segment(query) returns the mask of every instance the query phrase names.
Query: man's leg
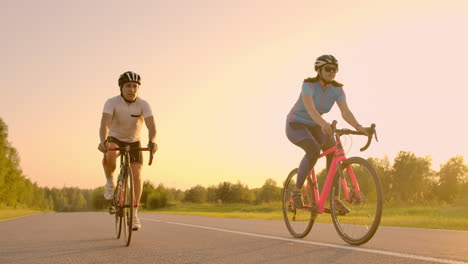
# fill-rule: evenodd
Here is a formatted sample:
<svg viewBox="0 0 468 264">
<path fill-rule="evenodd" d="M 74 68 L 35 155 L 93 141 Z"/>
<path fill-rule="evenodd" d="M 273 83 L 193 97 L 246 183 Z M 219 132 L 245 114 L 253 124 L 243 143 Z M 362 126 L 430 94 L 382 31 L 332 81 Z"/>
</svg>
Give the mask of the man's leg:
<svg viewBox="0 0 468 264">
<path fill-rule="evenodd" d="M 142 164 L 140 163 L 131 163 L 131 167 L 133 176 L 134 188 L 134 195 L 135 193 L 134 200 L 134 209 L 133 207 L 134 213 L 134 222 L 133 227 L 136 228 L 141 228 L 141 225 L 137 214 L 138 212 L 138 207 L 139 205 L 142 192 L 142 183 L 141 176 Z"/>
<path fill-rule="evenodd" d="M 103 159 L 103 166 L 105 174 L 105 176 L 107 180 L 104 195 L 105 199 L 110 200 L 113 198 L 113 191 L 114 186 L 113 181 L 113 176 L 116 169 L 116 160 L 118 156 L 119 153 L 116 151 L 107 151 L 105 154 L 105 163 Z M 114 143 L 108 143 L 109 147 L 118 147 L 118 145 Z"/>
</svg>

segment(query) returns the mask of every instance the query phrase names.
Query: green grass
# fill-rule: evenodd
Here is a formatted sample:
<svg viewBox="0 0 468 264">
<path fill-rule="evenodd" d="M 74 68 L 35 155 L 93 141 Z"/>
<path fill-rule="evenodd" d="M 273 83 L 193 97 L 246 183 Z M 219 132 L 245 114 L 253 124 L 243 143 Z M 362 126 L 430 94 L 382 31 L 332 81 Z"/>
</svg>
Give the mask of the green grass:
<svg viewBox="0 0 468 264">
<path fill-rule="evenodd" d="M 437 207 L 417 206 L 411 207 L 394 207 L 384 208 L 384 217 L 382 220 L 382 225 L 393 226 L 425 228 L 445 229 L 462 230 L 468 230 L 468 206 L 441 206 Z"/>
<path fill-rule="evenodd" d="M 453 206 L 445 205 L 429 207 L 429 206 L 384 206 L 383 215 L 381 225 L 386 226 L 442 229 L 461 230 L 468 231 L 468 206 Z M 282 210 L 282 206 L 280 202 L 258 205 L 240 204 L 200 204 L 182 203 L 171 205 L 161 209 L 155 210 L 141 210 L 142 212 L 166 214 L 196 215 L 202 216 L 232 218 L 273 220 L 283 220 Z M 10 218 L 33 214 L 42 213 L 42 211 L 36 210 L 22 209 L 0 208 L 0 220 Z M 318 217 L 316 222 L 323 223 L 331 223 L 331 217 L 327 214 L 323 214 Z"/>
<path fill-rule="evenodd" d="M 383 226 L 407 227 L 460 230 L 468 230 L 468 206 L 441 206 L 437 207 L 421 206 L 400 206 L 388 207 L 384 205 L 384 209 L 381 224 Z M 274 203 L 257 205 L 239 204 L 198 204 L 182 203 L 176 204 L 157 210 L 149 210 L 143 211 L 149 213 L 172 214 L 191 215 L 217 217 L 251 219 L 274 220 L 283 220 L 282 209 L 281 203 Z M 323 214 L 318 217 L 316 222 L 323 223 L 331 223 L 331 217 L 327 214 Z"/>
<path fill-rule="evenodd" d="M 0 208 L 0 220 L 12 218 L 17 217 L 34 214 L 43 213 L 43 211 L 27 209 L 16 209 L 4 208 Z"/>
</svg>

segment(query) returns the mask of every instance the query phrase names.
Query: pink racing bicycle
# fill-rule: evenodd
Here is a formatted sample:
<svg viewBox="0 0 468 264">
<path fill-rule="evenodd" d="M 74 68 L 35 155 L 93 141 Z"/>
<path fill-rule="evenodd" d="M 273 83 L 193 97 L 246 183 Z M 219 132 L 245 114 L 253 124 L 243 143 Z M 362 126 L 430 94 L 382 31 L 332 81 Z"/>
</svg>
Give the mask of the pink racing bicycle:
<svg viewBox="0 0 468 264">
<path fill-rule="evenodd" d="M 291 193 L 295 186 L 297 179 L 297 168 L 290 172 L 284 184 L 283 193 L 283 214 L 286 226 L 293 237 L 304 238 L 310 231 L 318 214 L 330 213 L 335 229 L 342 239 L 352 245 L 360 245 L 365 243 L 373 237 L 380 223 L 382 212 L 382 193 L 380 181 L 374 169 L 370 163 L 361 157 L 352 157 L 347 159 L 340 141 L 340 135 L 366 135 L 362 133 L 347 129 L 336 129 L 336 120 L 332 124 L 333 134 L 336 142 L 335 146 L 323 152 L 320 156 L 320 159 L 331 153 L 335 153 L 320 195 L 314 168 L 307 178 L 305 186 L 301 190 L 304 200 L 305 208 L 295 208 L 290 197 Z M 371 125 L 372 132 L 368 137 L 367 144 L 359 150 L 363 151 L 369 147 L 373 137 L 378 141 L 374 124 Z M 324 207 L 330 192 L 329 209 Z"/>
</svg>

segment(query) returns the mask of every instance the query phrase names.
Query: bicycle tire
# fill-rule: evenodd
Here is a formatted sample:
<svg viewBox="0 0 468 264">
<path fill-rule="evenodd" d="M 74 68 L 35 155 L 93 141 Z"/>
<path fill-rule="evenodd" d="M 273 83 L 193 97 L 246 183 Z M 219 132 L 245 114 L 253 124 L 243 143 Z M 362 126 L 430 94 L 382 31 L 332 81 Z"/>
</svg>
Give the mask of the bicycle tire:
<svg viewBox="0 0 468 264">
<path fill-rule="evenodd" d="M 291 171 L 286 179 L 283 186 L 282 195 L 282 203 L 283 215 L 284 221 L 289 232 L 293 237 L 298 238 L 302 238 L 309 234 L 310 231 L 313 226 L 315 219 L 312 212 L 306 209 L 297 209 L 293 207 L 290 201 L 290 196 L 293 189 L 295 185 L 295 178 L 297 178 L 297 168 Z M 314 196 L 312 191 L 310 179 L 311 178 L 307 177 L 307 183 L 311 188 L 303 188 L 303 195 L 305 202 L 310 204 L 311 200 Z M 306 189 L 310 191 L 308 193 L 304 193 Z M 299 213 L 300 217 L 297 219 Z"/>
<path fill-rule="evenodd" d="M 121 188 L 122 184 L 119 176 L 116 189 L 114 193 L 114 197 L 113 201 L 115 210 L 115 215 L 114 213 L 115 219 L 115 229 L 116 239 L 119 239 L 121 235 L 122 227 L 122 219 L 123 221 L 122 209 L 119 202 L 120 200 Z"/>
<path fill-rule="evenodd" d="M 133 213 L 134 195 L 133 176 L 132 171 L 130 166 L 126 166 L 126 177 L 124 177 L 124 183 L 123 185 L 125 189 L 124 197 L 123 220 L 124 238 L 124 242 L 127 247 L 129 246 L 131 241 L 133 228 Z"/>
<path fill-rule="evenodd" d="M 359 157 L 352 157 L 342 162 L 341 169 L 336 175 L 332 189 L 332 196 L 330 199 L 330 204 L 332 220 L 335 228 L 340 237 L 346 242 L 352 245 L 361 245 L 367 242 L 373 237 L 377 230 L 380 223 L 383 208 L 381 184 L 376 172 L 370 163 L 364 159 Z M 347 213 L 343 212 L 339 213 L 336 207 L 334 197 L 339 197 L 340 201 L 351 210 Z M 344 178 L 350 195 L 348 201 L 340 192 L 342 184 L 341 178 Z M 359 184 L 360 193 L 356 195 L 350 176 L 351 170 L 354 174 Z"/>
</svg>

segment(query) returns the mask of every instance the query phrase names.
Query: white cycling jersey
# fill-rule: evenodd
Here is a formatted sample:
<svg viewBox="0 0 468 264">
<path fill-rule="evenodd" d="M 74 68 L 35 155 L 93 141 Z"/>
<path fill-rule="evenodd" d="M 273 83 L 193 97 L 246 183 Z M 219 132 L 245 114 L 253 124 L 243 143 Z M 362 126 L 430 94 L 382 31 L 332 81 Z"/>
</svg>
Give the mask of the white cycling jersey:
<svg viewBox="0 0 468 264">
<path fill-rule="evenodd" d="M 124 100 L 120 94 L 107 100 L 104 106 L 103 113 L 112 114 L 112 121 L 109 130 L 109 135 L 123 142 L 132 143 L 140 140 L 141 127 L 145 118 L 153 116 L 150 105 L 144 100 L 138 97 L 133 103 L 129 103 Z"/>
</svg>

